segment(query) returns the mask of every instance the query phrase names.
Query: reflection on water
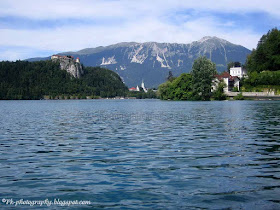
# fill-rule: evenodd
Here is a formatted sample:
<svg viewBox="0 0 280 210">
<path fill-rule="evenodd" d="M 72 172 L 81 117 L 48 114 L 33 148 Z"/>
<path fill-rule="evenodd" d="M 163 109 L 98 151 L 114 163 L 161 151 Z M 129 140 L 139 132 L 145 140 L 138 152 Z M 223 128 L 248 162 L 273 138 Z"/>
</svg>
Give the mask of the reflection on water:
<svg viewBox="0 0 280 210">
<path fill-rule="evenodd" d="M 91 200 L 89 207 L 102 208 L 165 208 L 172 209 L 217 208 L 280 209 L 280 169 L 279 165 L 280 131 L 280 102 L 274 101 L 177 102 L 169 102 L 154 100 L 78 100 L 76 101 L 0 101 L 0 198 L 27 199 L 47 199 L 59 198 L 63 200 Z"/>
</svg>

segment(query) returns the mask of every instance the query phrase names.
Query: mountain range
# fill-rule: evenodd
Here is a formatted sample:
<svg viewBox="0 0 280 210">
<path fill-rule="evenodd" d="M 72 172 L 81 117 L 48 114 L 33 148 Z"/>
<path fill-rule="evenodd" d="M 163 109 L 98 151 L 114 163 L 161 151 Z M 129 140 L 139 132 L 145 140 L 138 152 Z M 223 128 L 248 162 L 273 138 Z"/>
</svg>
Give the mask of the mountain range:
<svg viewBox="0 0 280 210">
<path fill-rule="evenodd" d="M 225 71 L 227 67 L 227 63 L 237 61 L 244 63 L 248 54 L 251 54 L 250 50 L 240 45 L 235 45 L 221 38 L 207 36 L 197 41 L 195 41 L 189 44 L 167 43 L 147 42 L 143 43 L 131 42 L 124 42 L 104 47 L 88 48 L 75 52 L 67 52 L 59 53 L 59 55 L 69 55 L 80 58 L 81 62 L 86 66 L 100 66 L 114 71 L 118 73 L 128 87 L 140 85 L 143 80 L 147 87 L 156 87 L 165 81 L 170 70 L 175 77 L 185 72 L 190 72 L 193 64 L 194 60 L 200 56 L 205 56 L 210 59 L 215 63 L 219 72 Z M 45 60 L 50 59 L 50 57 L 44 58 L 35 58 L 27 59 L 30 61 Z"/>
</svg>

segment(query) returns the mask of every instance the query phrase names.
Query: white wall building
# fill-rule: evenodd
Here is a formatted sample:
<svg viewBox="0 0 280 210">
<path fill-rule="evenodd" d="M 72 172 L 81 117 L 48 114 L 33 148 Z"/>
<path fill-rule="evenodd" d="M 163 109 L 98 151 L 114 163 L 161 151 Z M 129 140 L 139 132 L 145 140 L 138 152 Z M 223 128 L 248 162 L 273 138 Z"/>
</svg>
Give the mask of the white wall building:
<svg viewBox="0 0 280 210">
<path fill-rule="evenodd" d="M 233 76 L 228 73 L 228 72 L 224 72 L 220 75 L 216 75 L 215 79 L 212 82 L 212 90 L 214 91 L 216 90 L 219 83 L 220 82 L 224 82 L 226 86 L 224 89 L 225 94 L 226 93 L 230 91 L 234 91 L 233 90 L 235 86 L 238 90 L 239 92 L 240 88 L 240 80 L 238 76 Z"/>
<path fill-rule="evenodd" d="M 241 67 L 234 67 L 230 68 L 230 75 L 232 76 L 236 76 L 240 78 L 240 79 L 247 76 L 247 72 L 246 69 L 245 69 Z"/>
</svg>

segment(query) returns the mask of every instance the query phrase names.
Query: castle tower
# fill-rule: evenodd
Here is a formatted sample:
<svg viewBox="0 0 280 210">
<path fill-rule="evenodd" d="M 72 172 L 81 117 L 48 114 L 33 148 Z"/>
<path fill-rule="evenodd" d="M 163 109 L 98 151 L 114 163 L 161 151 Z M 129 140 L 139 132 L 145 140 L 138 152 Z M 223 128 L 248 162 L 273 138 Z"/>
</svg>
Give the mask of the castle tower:
<svg viewBox="0 0 280 210">
<path fill-rule="evenodd" d="M 80 63 L 80 60 L 78 56 L 76 59 L 77 64 L 78 63 Z"/>
</svg>

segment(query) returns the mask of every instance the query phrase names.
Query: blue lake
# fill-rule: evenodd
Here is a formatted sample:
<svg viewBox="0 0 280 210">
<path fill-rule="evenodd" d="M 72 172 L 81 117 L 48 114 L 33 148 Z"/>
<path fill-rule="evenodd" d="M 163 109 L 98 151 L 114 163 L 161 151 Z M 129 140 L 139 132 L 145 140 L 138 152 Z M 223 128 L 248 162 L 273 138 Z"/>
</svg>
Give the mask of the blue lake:
<svg viewBox="0 0 280 210">
<path fill-rule="evenodd" d="M 0 199 L 6 198 L 36 200 L 54 199 L 67 200 L 89 200 L 92 204 L 83 206 L 72 206 L 72 208 L 146 209 L 221 209 L 225 208 L 242 209 L 280 209 L 280 101 L 177 102 L 154 100 L 62 100 L 60 101 L 0 101 Z M 0 208 L 9 206 L 0 201 Z M 56 206 L 44 207 L 47 208 L 58 208 Z"/>
</svg>

